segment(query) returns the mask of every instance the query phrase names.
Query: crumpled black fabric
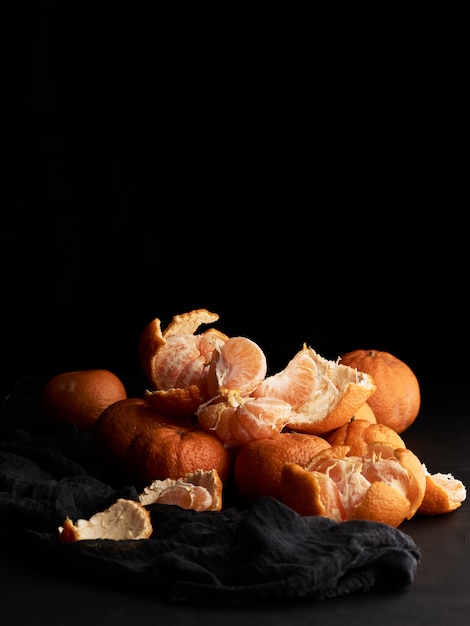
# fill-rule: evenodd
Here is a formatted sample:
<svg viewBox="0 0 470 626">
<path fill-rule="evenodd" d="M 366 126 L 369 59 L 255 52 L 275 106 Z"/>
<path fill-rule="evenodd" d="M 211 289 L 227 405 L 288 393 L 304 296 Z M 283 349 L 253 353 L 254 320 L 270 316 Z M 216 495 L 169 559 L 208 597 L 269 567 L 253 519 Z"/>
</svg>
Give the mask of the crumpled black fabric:
<svg viewBox="0 0 470 626">
<path fill-rule="evenodd" d="M 354 592 L 377 589 L 400 590 L 412 584 L 420 557 L 419 549 L 408 535 L 388 525 L 365 521 L 335 522 L 323 517 L 302 517 L 274 498 L 261 498 L 246 509 L 231 507 L 219 512 L 194 512 L 167 505 L 150 505 L 154 533 L 150 539 L 137 541 L 90 540 L 73 543 L 58 542 L 57 529 L 67 516 L 74 520 L 87 517 L 106 508 L 119 497 L 139 498 L 132 485 L 116 488 L 93 476 L 80 461 L 87 459 L 87 442 L 71 428 L 58 438 L 44 432 L 30 414 L 26 428 L 2 420 L 0 451 L 0 521 L 3 529 L 11 532 L 14 547 L 25 557 L 38 564 L 90 580 L 105 581 L 129 589 L 147 590 L 158 598 L 177 603 L 231 604 L 261 600 L 283 601 L 305 598 L 317 601 Z"/>
</svg>

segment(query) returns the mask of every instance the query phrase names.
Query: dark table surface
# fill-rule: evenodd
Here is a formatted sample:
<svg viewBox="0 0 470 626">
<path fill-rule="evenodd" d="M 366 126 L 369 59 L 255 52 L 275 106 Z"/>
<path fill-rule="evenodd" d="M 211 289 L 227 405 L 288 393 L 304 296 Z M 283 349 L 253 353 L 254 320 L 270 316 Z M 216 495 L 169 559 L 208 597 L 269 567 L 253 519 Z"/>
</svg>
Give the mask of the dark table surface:
<svg viewBox="0 0 470 626">
<path fill-rule="evenodd" d="M 136 623 L 142 625 L 159 623 L 186 624 L 202 624 L 222 620 L 228 626 L 243 621 L 246 625 L 283 624 L 338 624 L 343 620 L 351 625 L 376 622 L 385 625 L 409 622 L 415 626 L 448 623 L 454 626 L 467 625 L 470 614 L 470 501 L 466 500 L 459 509 L 449 514 L 431 517 L 417 516 L 399 526 L 411 536 L 421 551 L 421 558 L 413 583 L 401 592 L 371 592 L 355 594 L 320 602 L 297 601 L 274 605 L 266 602 L 236 607 L 176 606 L 134 591 L 124 592 L 108 584 L 104 579 L 102 586 L 77 580 L 66 571 L 60 573 L 46 572 L 9 555 L 2 555 L 0 566 L 2 585 L 2 617 L 5 623 L 20 625 L 33 623 L 51 626 L 81 624 L 91 620 L 103 626 Z M 430 384 L 423 394 L 420 414 L 413 425 L 402 435 L 407 445 L 426 465 L 430 472 L 450 473 L 466 485 L 470 485 L 470 434 L 468 404 L 463 395 Z"/>
</svg>

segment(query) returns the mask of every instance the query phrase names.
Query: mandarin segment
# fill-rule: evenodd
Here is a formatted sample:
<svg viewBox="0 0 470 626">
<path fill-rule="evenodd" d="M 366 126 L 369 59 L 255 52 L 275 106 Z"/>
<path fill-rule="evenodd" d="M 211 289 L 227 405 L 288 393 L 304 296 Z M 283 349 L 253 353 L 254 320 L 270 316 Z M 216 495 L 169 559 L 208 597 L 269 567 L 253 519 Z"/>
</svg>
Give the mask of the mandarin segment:
<svg viewBox="0 0 470 626">
<path fill-rule="evenodd" d="M 264 353 L 258 344 L 246 337 L 229 337 L 223 345 L 215 348 L 208 373 L 208 388 L 210 397 L 215 397 L 219 395 L 228 395 L 235 392 L 242 396 L 246 396 L 253 392 L 265 377 L 267 372 L 267 361 Z"/>
<path fill-rule="evenodd" d="M 207 403 L 199 406 L 196 412 L 197 422 L 203 429 L 214 434 L 221 441 L 225 444 L 232 440 L 231 425 L 235 414 L 239 406 L 238 402 L 223 401 L 221 402 Z"/>
<path fill-rule="evenodd" d="M 205 366 L 205 357 L 200 353 L 198 337 L 193 335 L 175 334 L 168 338 L 155 356 L 153 377 L 155 382 L 155 388 L 161 390 L 171 389 L 177 387 L 184 387 L 196 383 L 200 378 Z"/>
<path fill-rule="evenodd" d="M 308 471 L 296 463 L 287 463 L 282 467 L 281 478 L 281 500 L 299 514 L 305 516 L 315 515 L 329 517 L 333 519 L 338 519 L 344 515 L 339 493 L 333 481 L 324 473 L 313 471 Z"/>
<path fill-rule="evenodd" d="M 336 521 L 345 521 L 353 510 L 361 501 L 370 484 L 362 472 L 363 464 L 363 458 L 355 456 L 349 456 L 350 450 L 348 446 L 334 446 L 322 451 L 306 466 L 305 470 L 316 475 L 320 490 L 319 495 L 324 505 L 324 514 Z M 327 478 L 319 481 L 322 474 Z"/>
<path fill-rule="evenodd" d="M 308 399 L 313 391 L 316 383 L 317 367 L 315 362 L 304 348 L 296 354 L 282 371 L 275 374 L 264 379 L 252 393 L 253 397 L 272 397 L 281 399 L 289 403 L 294 410 L 299 409 Z"/>
<path fill-rule="evenodd" d="M 349 445 L 349 455 L 367 457 L 372 455 L 376 458 L 393 458 L 397 460 L 402 468 L 408 472 L 409 480 L 409 486 L 406 495 L 410 502 L 410 508 L 407 517 L 411 518 L 415 513 L 423 498 L 425 487 L 424 475 L 420 460 L 411 450 L 407 449 L 405 443 L 398 433 L 384 424 L 374 424 L 364 420 L 353 420 L 333 432 L 327 439 L 334 449 L 338 445 Z"/>
<path fill-rule="evenodd" d="M 273 397 L 258 397 L 256 398 L 247 398 L 239 405 L 232 420 L 231 427 L 232 438 L 224 443 L 229 446 L 237 445 L 235 446 L 243 445 L 251 441 L 265 438 L 274 437 L 281 433 L 284 427 L 287 423 L 291 414 L 291 405 L 279 398 Z"/>
<path fill-rule="evenodd" d="M 173 505 L 185 509 L 190 509 L 200 511 L 211 510 L 212 498 L 206 489 L 180 480 L 167 479 L 164 481 L 153 481 L 156 483 L 161 483 L 158 494 L 153 502 L 160 504 Z"/>
<path fill-rule="evenodd" d="M 377 423 L 377 420 L 373 411 L 369 403 L 367 401 L 357 409 L 354 414 L 351 418 L 351 420 L 357 419 L 361 419 L 369 421 L 371 423 Z"/>
<path fill-rule="evenodd" d="M 231 395 L 227 400 L 201 406 L 197 412 L 197 419 L 202 428 L 214 433 L 227 447 L 235 447 L 245 445 L 251 441 L 278 435 L 282 430 L 288 421 L 292 410 L 290 404 L 276 397 L 250 397 L 237 399 Z"/>
<path fill-rule="evenodd" d="M 311 434 L 323 435 L 345 424 L 355 413 L 374 393 L 376 388 L 373 379 L 366 373 L 359 372 L 348 366 L 323 358 L 311 348 L 304 348 L 317 367 L 316 385 L 308 399 L 300 408 L 293 412 L 288 426 L 293 430 Z"/>
<path fill-rule="evenodd" d="M 205 390 L 209 364 L 213 357 L 213 351 L 223 345 L 224 340 L 211 332 L 207 337 L 200 335 L 175 334 L 170 336 L 153 357 L 153 363 L 152 382 L 156 390 L 168 390 L 176 388 L 185 388 L 196 384 L 201 390 Z"/>
</svg>

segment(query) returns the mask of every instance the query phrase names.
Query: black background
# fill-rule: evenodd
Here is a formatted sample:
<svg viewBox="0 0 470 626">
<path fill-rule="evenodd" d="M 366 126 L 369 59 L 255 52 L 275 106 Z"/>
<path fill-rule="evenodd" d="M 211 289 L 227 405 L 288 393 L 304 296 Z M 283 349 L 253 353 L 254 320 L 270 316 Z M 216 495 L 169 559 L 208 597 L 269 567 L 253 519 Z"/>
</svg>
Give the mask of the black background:
<svg viewBox="0 0 470 626">
<path fill-rule="evenodd" d="M 13 54 L 13 103 L 15 209 L 2 211 L 1 387 L 7 390 L 20 376 L 94 367 L 114 369 L 136 394 L 145 388 L 137 354 L 137 342 L 144 325 L 156 316 L 166 325 L 175 314 L 203 307 L 220 314 L 219 328 L 230 335 L 247 335 L 264 347 L 271 371 L 281 369 L 305 342 L 328 359 L 357 348 L 386 349 L 410 364 L 424 385 L 448 384 L 451 377 L 466 381 L 467 321 L 467 145 L 464 115 L 468 68 L 465 61 L 466 37 L 460 33 L 459 19 L 436 10 L 415 16 L 344 16 L 331 20 L 285 8 L 258 13 L 234 7 L 225 13 L 192 9 L 150 11 L 144 5 L 43 2 L 18 16 Z"/>
</svg>

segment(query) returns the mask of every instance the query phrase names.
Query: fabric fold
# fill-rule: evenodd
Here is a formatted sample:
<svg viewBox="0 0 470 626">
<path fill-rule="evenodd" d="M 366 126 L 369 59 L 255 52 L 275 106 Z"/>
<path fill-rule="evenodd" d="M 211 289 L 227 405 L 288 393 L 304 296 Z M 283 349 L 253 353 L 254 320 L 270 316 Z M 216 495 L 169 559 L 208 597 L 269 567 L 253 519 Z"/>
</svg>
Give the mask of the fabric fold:
<svg viewBox="0 0 470 626">
<path fill-rule="evenodd" d="M 128 541 L 95 540 L 61 544 L 53 534 L 31 533 L 24 553 L 44 566 L 59 568 L 89 580 L 113 582 L 119 586 L 144 590 L 172 602 L 232 604 L 257 600 L 288 600 L 307 598 L 317 601 L 359 591 L 365 592 L 377 588 L 397 591 L 411 585 L 419 560 L 419 551 L 410 537 L 391 526 L 365 521 L 337 522 L 321 517 L 303 517 L 273 498 L 260 498 L 245 510 L 228 509 L 222 512 L 202 512 L 188 511 L 169 505 L 150 505 L 154 533 L 150 540 Z"/>
<path fill-rule="evenodd" d="M 227 604 L 265 600 L 281 601 L 305 598 L 317 601 L 355 592 L 379 589 L 398 591 L 412 584 L 420 558 L 420 551 L 411 538 L 400 530 L 384 524 L 366 521 L 350 521 L 338 523 L 324 517 L 302 517 L 278 500 L 268 497 L 259 499 L 246 508 L 229 507 L 221 511 L 197 512 L 170 505 L 150 504 L 153 533 L 150 539 L 133 541 L 91 540 L 68 543 L 59 543 L 57 530 L 66 518 L 85 519 L 109 506 L 120 497 L 137 500 L 138 494 L 132 484 L 117 488 L 95 477 L 82 462 L 87 456 L 87 444 L 72 429 L 56 438 L 44 432 L 39 422 L 34 425 L 34 413 L 29 402 L 22 410 L 14 410 L 14 423 L 8 421 L 8 413 L 1 414 L 0 469 L 0 520 L 5 546 L 33 563 L 99 583 L 103 581 L 123 588 L 143 590 L 169 602 Z"/>
</svg>

